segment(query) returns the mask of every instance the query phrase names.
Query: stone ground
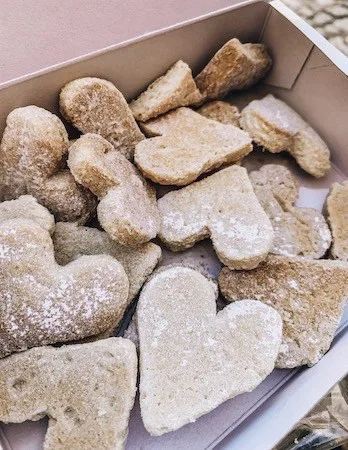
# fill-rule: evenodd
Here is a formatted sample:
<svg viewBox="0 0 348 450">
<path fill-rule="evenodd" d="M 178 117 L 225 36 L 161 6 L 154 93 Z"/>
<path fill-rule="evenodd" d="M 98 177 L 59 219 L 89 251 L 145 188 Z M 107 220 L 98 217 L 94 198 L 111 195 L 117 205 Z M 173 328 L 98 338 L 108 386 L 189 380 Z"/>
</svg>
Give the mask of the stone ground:
<svg viewBox="0 0 348 450">
<path fill-rule="evenodd" d="M 321 33 L 334 45 L 345 54 L 348 55 L 348 0 L 283 0 L 283 2 L 308 22 Z"/>
</svg>

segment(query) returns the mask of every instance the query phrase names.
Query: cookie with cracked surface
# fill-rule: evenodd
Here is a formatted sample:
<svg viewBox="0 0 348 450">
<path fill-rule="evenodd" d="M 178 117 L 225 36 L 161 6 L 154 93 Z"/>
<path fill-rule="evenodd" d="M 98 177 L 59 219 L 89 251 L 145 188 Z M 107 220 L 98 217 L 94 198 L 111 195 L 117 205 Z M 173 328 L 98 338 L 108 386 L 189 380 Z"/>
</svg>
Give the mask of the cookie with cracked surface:
<svg viewBox="0 0 348 450">
<path fill-rule="evenodd" d="M 110 82 L 106 80 L 98 78 L 87 77 L 74 80 L 66 84 L 62 89 L 60 93 L 60 110 L 64 118 L 71 123 L 79 130 L 83 133 L 94 133 L 99 134 L 107 140 L 124 156 L 128 159 L 132 159 L 134 151 L 135 145 L 144 138 L 122 93 Z"/>
<path fill-rule="evenodd" d="M 235 90 L 247 89 L 262 79 L 268 73 L 272 66 L 272 61 L 266 47 L 262 44 L 258 44 L 250 43 L 242 44 L 238 39 L 234 38 L 225 43 L 221 49 L 216 53 L 206 66 L 195 79 L 197 87 L 205 98 L 213 100 L 224 97 L 229 92 Z"/>
<path fill-rule="evenodd" d="M 5 200 L 11 200 L 25 194 L 30 194 L 35 197 L 54 214 L 57 220 L 77 221 L 80 223 L 84 223 L 95 214 L 96 200 L 90 192 L 77 184 L 69 171 L 64 168 L 69 146 L 68 136 L 63 124 L 58 117 L 45 109 L 34 106 L 27 106 L 13 110 L 8 116 L 0 148 L 0 199 Z"/>
<path fill-rule="evenodd" d="M 242 298 L 258 300 L 276 309 L 282 317 L 283 323 L 283 339 L 276 365 L 280 368 L 291 368 L 303 365 L 314 366 L 328 350 L 340 321 L 348 291 L 348 265 L 341 262 L 326 260 L 306 260 L 302 258 L 278 256 L 270 256 L 260 266 L 252 271 L 232 271 L 227 268 L 223 268 L 219 276 L 219 283 L 220 289 L 225 298 L 230 301 L 237 301 Z"/>
<path fill-rule="evenodd" d="M 97 209 L 97 213 L 100 224 L 110 237 L 121 244 L 133 246 L 142 244 L 156 237 L 159 227 L 159 214 L 156 202 L 155 190 L 132 164 L 106 140 L 97 134 L 87 134 L 82 136 L 70 147 L 68 165 L 76 181 L 93 192 L 100 200 Z"/>
<path fill-rule="evenodd" d="M 29 420 L 38 420 L 47 415 L 49 419 L 44 445 L 45 450 L 86 449 L 123 449 L 127 437 L 130 412 L 133 406 L 136 391 L 137 359 L 135 348 L 131 342 L 122 338 L 111 338 L 106 340 L 87 344 L 65 346 L 58 348 L 48 347 L 34 348 L 23 353 L 13 355 L 0 361 L 0 421 L 7 423 L 13 422 L 19 423 Z"/>
<path fill-rule="evenodd" d="M 130 103 L 130 108 L 136 120 L 141 121 L 145 121 L 158 116 L 178 107 L 185 106 L 198 103 L 202 100 L 202 96 L 198 89 L 194 81 L 190 67 L 184 62 L 180 60 L 173 65 L 165 74 L 157 79 L 136 99 Z"/>
<path fill-rule="evenodd" d="M 55 261 L 53 243 L 48 231 L 36 222 L 23 218 L 7 220 L 0 224 L 0 358 L 4 357 L 14 352 L 22 351 L 32 347 L 76 340 L 99 334 L 117 324 L 122 318 L 128 302 L 129 285 L 127 276 L 121 264 L 109 255 L 84 256 L 63 267 L 59 266 Z"/>
<path fill-rule="evenodd" d="M 274 309 L 256 301 L 245 300 L 226 307 L 221 312 L 216 313 L 217 284 L 197 271 L 185 267 L 176 266 L 161 269 L 148 281 L 141 293 L 136 311 L 140 346 L 140 403 L 142 416 L 145 427 L 151 435 L 158 436 L 177 429 L 209 412 L 227 400 L 239 394 L 254 390 L 273 369 L 281 341 L 282 325 L 280 316 Z"/>
<path fill-rule="evenodd" d="M 272 164 L 267 164 L 257 171 L 253 171 L 249 173 L 250 180 L 261 205 L 269 217 L 271 221 L 275 234 L 275 239 L 272 253 L 288 256 L 302 256 L 317 259 L 323 257 L 329 248 L 331 243 L 331 235 L 329 227 L 323 215 L 318 211 L 312 208 L 297 207 L 293 204 L 298 199 L 299 186 L 296 180 L 288 169 L 282 165 Z"/>
<path fill-rule="evenodd" d="M 317 178 L 323 177 L 329 170 L 331 166 L 330 161 L 330 151 L 325 143 L 314 129 L 302 119 L 302 117 L 285 103 L 271 95 L 268 95 L 260 100 L 254 100 L 242 110 L 240 122 L 242 128 L 249 133 L 255 143 L 272 153 L 278 153 L 284 151 L 288 151 L 294 158 L 303 170 Z"/>
<path fill-rule="evenodd" d="M 257 200 L 245 169 L 238 166 L 232 166 L 216 173 L 204 179 L 179 190 L 170 192 L 158 200 L 158 205 L 162 220 L 159 238 L 173 251 L 183 250 L 191 247 L 198 241 L 210 237 L 218 257 L 225 264 L 234 269 L 252 269 L 265 259 L 273 245 L 274 233 L 268 217 Z"/>
</svg>

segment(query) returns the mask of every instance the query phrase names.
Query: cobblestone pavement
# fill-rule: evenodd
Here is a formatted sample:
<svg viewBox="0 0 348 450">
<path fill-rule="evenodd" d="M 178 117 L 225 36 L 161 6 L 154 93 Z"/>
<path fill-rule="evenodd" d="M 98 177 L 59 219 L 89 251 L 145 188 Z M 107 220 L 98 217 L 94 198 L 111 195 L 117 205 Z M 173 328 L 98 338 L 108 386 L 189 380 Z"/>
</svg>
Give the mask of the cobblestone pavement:
<svg viewBox="0 0 348 450">
<path fill-rule="evenodd" d="M 320 32 L 333 44 L 340 50 L 348 56 L 348 0 L 283 0 L 283 2 L 308 22 Z"/>
</svg>

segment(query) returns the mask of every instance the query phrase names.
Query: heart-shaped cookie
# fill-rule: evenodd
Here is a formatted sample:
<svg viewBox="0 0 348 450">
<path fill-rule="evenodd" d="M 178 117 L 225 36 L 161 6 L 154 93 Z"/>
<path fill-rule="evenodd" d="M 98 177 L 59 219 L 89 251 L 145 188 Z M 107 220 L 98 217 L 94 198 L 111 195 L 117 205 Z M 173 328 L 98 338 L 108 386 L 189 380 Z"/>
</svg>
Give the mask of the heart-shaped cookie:
<svg viewBox="0 0 348 450">
<path fill-rule="evenodd" d="M 128 289 L 128 281 L 127 276 L 121 264 L 110 256 L 103 255 L 93 256 L 84 256 L 63 267 L 59 266 L 55 261 L 52 240 L 48 232 L 34 221 L 23 219 L 14 219 L 0 223 L 0 357 L 35 346 L 75 340 L 98 334 L 116 325 L 121 318 L 127 305 Z"/>
<path fill-rule="evenodd" d="M 115 240 L 123 245 L 139 245 L 156 237 L 160 220 L 156 202 L 155 190 L 129 161 L 106 140 L 97 134 L 87 134 L 82 136 L 70 147 L 68 164 L 73 175 L 77 182 L 89 189 L 101 199 L 97 209 L 99 222 L 106 232 Z"/>
<path fill-rule="evenodd" d="M 179 428 L 213 409 L 225 401 L 239 394 L 253 390 L 273 370 L 281 341 L 282 331 L 282 322 L 280 316 L 274 309 L 256 301 L 241 301 L 228 306 L 216 314 L 217 285 L 194 269 L 178 266 L 172 266 L 156 273 L 146 285 L 141 293 L 137 309 L 137 316 L 140 344 L 140 402 L 143 421 L 146 429 L 153 435 L 159 435 Z"/>
</svg>

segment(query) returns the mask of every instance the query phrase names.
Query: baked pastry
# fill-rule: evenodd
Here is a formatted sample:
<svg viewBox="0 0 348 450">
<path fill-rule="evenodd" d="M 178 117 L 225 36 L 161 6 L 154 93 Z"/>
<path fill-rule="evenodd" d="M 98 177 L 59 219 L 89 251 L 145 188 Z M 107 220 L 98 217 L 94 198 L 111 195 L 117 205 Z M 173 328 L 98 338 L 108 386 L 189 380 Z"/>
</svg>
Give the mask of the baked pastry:
<svg viewBox="0 0 348 450">
<path fill-rule="evenodd" d="M 253 100 L 247 107 L 242 110 L 240 122 L 242 128 L 248 132 L 256 144 L 264 148 L 272 153 L 278 153 L 284 151 L 288 151 L 295 159 L 302 169 L 317 178 L 323 177 L 330 170 L 330 152 L 327 146 L 314 129 L 303 120 L 300 115 L 290 108 L 287 104 L 271 95 L 268 95 L 261 100 Z"/>
<path fill-rule="evenodd" d="M 209 119 L 217 121 L 224 124 L 235 125 L 233 126 L 239 127 L 240 113 L 238 107 L 223 101 L 212 101 L 205 104 L 196 110 L 200 114 Z"/>
<path fill-rule="evenodd" d="M 156 436 L 175 430 L 209 412 L 225 401 L 239 394 L 254 390 L 273 369 L 281 341 L 282 325 L 280 316 L 274 309 L 256 301 L 245 300 L 228 306 L 216 314 L 217 284 L 195 270 L 185 267 L 175 266 L 159 270 L 147 283 L 141 293 L 136 313 L 140 340 L 140 402 L 142 418 L 146 429 L 152 435 Z"/>
<path fill-rule="evenodd" d="M 245 169 L 238 166 L 232 166 L 179 190 L 170 192 L 158 200 L 158 205 L 162 220 L 159 237 L 172 251 L 180 251 L 191 247 L 200 240 L 210 237 L 217 255 L 222 262 L 233 269 L 252 269 L 265 259 L 273 245 L 274 233 L 269 219 L 257 200 Z"/>
<path fill-rule="evenodd" d="M 38 420 L 45 416 L 50 417 L 44 444 L 45 450 L 88 449 L 120 450 L 124 448 L 128 432 L 128 423 L 136 392 L 137 358 L 134 345 L 128 340 L 121 338 L 112 338 L 88 344 L 64 346 L 59 348 L 48 347 L 34 348 L 23 353 L 13 355 L 0 361 L 0 421 L 21 423 L 27 420 Z"/>
<path fill-rule="evenodd" d="M 326 201 L 326 207 L 328 216 L 328 220 L 332 231 L 333 239 L 333 244 L 331 250 L 331 254 L 335 259 L 339 259 L 348 262 L 348 181 L 344 181 L 343 183 L 335 183 L 331 186 L 329 194 Z"/>
<path fill-rule="evenodd" d="M 269 256 L 266 261 L 253 271 L 244 271 L 238 272 L 223 268 L 219 276 L 219 283 L 220 289 L 225 298 L 230 301 L 237 301 L 244 298 L 258 300 L 276 309 L 282 317 L 283 323 L 283 339 L 276 364 L 277 368 L 291 368 L 303 365 L 314 366 L 328 350 L 340 321 L 348 291 L 348 265 L 338 262 L 326 260 L 308 260 L 301 258 L 278 256 Z"/>
</svg>

